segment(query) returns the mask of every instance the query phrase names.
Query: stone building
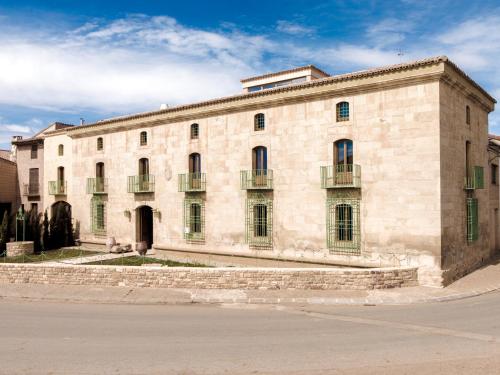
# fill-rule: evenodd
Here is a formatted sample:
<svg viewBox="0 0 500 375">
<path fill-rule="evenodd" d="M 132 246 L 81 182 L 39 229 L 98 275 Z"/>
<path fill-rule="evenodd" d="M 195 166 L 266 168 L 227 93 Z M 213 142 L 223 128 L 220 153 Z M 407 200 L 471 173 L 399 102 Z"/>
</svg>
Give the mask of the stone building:
<svg viewBox="0 0 500 375">
<path fill-rule="evenodd" d="M 17 210 L 19 196 L 18 191 L 17 177 L 16 164 L 12 157 L 10 150 L 0 150 L 0 224 L 6 211 L 10 215 L 16 208 Z"/>
<path fill-rule="evenodd" d="M 498 250 L 498 184 L 491 184 L 493 166 L 488 149 L 488 113 L 494 110 L 495 100 L 445 56 L 347 74 L 331 76 L 312 66 L 245 79 L 242 94 L 150 112 L 108 119 L 87 125 L 48 131 L 44 134 L 43 202 L 46 208 L 59 201 L 70 205 L 83 242 L 103 243 L 110 235 L 122 243 L 146 242 L 152 248 L 364 266 L 419 265 L 419 282 L 432 285 L 445 284 L 475 269 Z"/>
</svg>

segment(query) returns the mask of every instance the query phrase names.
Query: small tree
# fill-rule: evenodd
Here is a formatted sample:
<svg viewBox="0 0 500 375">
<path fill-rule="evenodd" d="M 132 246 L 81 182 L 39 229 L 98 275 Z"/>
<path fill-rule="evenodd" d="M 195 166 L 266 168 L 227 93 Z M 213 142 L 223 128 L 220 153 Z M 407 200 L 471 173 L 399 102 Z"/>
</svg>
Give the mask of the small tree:
<svg viewBox="0 0 500 375">
<path fill-rule="evenodd" d="M 41 251 L 41 234 L 40 215 L 35 210 L 31 210 L 29 214 L 28 224 L 27 228 L 27 232 L 30 240 L 34 242 L 34 250 L 38 255 Z"/>
<path fill-rule="evenodd" d="M 44 215 L 42 226 L 42 247 L 43 251 L 46 251 L 50 249 L 49 230 L 49 223 L 47 210 L 45 210 Z"/>
<path fill-rule="evenodd" d="M 9 242 L 10 231 L 9 230 L 9 216 L 7 212 L 8 211 L 5 211 L 3 217 L 0 227 L 0 255 L 5 256 L 6 252 L 6 243 Z"/>
</svg>

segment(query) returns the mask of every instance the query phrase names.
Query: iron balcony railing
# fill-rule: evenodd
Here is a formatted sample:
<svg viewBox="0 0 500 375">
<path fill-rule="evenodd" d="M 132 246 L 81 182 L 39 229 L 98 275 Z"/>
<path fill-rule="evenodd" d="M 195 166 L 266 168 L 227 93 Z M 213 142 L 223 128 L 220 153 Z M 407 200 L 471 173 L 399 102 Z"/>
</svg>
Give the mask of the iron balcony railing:
<svg viewBox="0 0 500 375">
<path fill-rule="evenodd" d="M 240 172 L 241 182 L 241 190 L 247 190 L 256 189 L 269 190 L 273 189 L 273 171 L 268 169 L 256 169 L 254 170 L 244 170 Z"/>
<path fill-rule="evenodd" d="M 150 174 L 144 175 L 128 176 L 128 193 L 150 193 L 155 191 L 155 176 Z"/>
<path fill-rule="evenodd" d="M 464 189 L 467 190 L 483 189 L 484 187 L 484 171 L 483 167 L 479 166 L 474 166 L 471 170 L 469 174 L 464 180 Z"/>
<path fill-rule="evenodd" d="M 37 183 L 31 183 L 29 184 L 24 184 L 24 188 L 23 195 L 26 196 L 39 196 L 40 194 L 39 184 Z"/>
<path fill-rule="evenodd" d="M 206 190 L 206 173 L 198 172 L 194 173 L 179 174 L 178 185 L 178 192 L 202 192 Z"/>
<path fill-rule="evenodd" d="M 108 192 L 108 183 L 107 178 L 103 178 L 99 177 L 100 178 L 87 178 L 87 194 L 107 194 Z"/>
<path fill-rule="evenodd" d="M 65 181 L 49 181 L 49 186 L 48 184 L 49 191 L 49 195 L 66 195 L 67 193 L 67 182 Z"/>
<path fill-rule="evenodd" d="M 332 188 L 361 188 L 361 166 L 354 164 L 338 164 L 340 165 L 323 166 L 320 168 L 321 180 L 321 187 L 325 189 Z"/>
</svg>

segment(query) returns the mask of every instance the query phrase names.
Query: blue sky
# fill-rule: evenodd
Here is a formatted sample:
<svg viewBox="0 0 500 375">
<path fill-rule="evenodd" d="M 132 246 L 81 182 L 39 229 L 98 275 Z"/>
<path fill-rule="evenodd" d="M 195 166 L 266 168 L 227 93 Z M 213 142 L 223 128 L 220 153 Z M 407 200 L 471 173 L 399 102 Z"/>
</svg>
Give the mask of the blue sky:
<svg viewBox="0 0 500 375">
<path fill-rule="evenodd" d="M 437 55 L 447 55 L 494 96 L 500 97 L 500 1 L 420 1 L 416 0 L 372 1 L 189 1 L 149 1 L 145 0 L 97 1 L 21 1 L 1 0 L 0 5 L 0 148 L 8 148 L 11 136 L 15 134 L 27 137 L 54 121 L 78 123 L 81 116 L 88 122 L 117 115 L 157 109 L 163 103 L 174 105 L 238 93 L 240 89 L 239 79 L 248 76 L 312 63 L 332 74 L 341 73 Z M 490 130 L 500 134 L 500 114 L 490 114 Z"/>
</svg>

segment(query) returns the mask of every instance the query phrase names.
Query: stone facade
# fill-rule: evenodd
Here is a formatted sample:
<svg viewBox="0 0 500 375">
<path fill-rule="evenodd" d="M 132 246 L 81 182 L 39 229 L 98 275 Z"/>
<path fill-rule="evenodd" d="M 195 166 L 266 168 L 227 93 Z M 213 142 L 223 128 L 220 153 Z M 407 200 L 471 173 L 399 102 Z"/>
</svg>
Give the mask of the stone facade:
<svg viewBox="0 0 500 375">
<path fill-rule="evenodd" d="M 17 209 L 17 204 L 19 196 L 17 178 L 16 163 L 10 160 L 0 157 L 0 221 L 2 220 L 5 211 L 11 214 Z"/>
<path fill-rule="evenodd" d="M 19 283 L 106 286 L 173 288 L 210 289 L 276 289 L 357 290 L 380 289 L 411 286 L 417 285 L 417 272 L 416 268 L 360 269 L 305 268 L 292 269 L 253 268 L 224 268 L 144 267 L 110 266 L 76 266 L 32 264 L 0 264 L 0 283 Z"/>
<path fill-rule="evenodd" d="M 491 241 L 494 225 L 491 221 L 490 184 L 471 192 L 464 192 L 465 165 L 464 142 L 471 142 L 469 161 L 475 166 L 482 166 L 488 182 L 488 113 L 494 109 L 495 100 L 446 58 L 435 58 L 416 62 L 345 75 L 321 78 L 295 85 L 103 121 L 88 125 L 48 132 L 45 137 L 44 198 L 47 207 L 60 200 L 70 203 L 84 242 L 104 243 L 106 236 L 113 236 L 121 243 L 136 243 L 142 239 L 143 206 L 152 212 L 152 246 L 161 249 L 187 250 L 360 266 L 418 266 L 422 284 L 441 285 L 471 271 L 498 249 Z M 334 164 L 334 141 L 352 139 L 354 163 L 361 168 L 360 185 L 354 188 L 321 189 L 320 167 Z M 329 235 L 338 236 L 329 226 L 327 202 L 356 202 L 356 251 L 340 251 L 327 240 Z M 257 191 L 241 189 L 240 171 L 254 169 L 252 151 L 257 145 L 267 148 L 267 169 L 273 172 L 273 190 Z M 248 242 L 249 226 L 254 226 L 247 202 L 256 199 L 272 202 L 272 212 L 267 205 L 268 232 L 271 239 L 266 246 L 255 246 Z M 206 188 L 199 193 L 179 192 L 178 175 L 189 171 L 189 154 L 201 154 L 201 172 L 206 173 Z M 186 198 L 196 198 L 203 203 L 203 237 L 195 241 L 185 234 L 191 229 L 185 224 Z M 144 158 L 149 160 L 149 173 L 154 176 L 154 192 L 129 193 L 128 177 L 140 174 L 138 164 Z M 466 199 L 471 194 L 478 199 L 480 237 L 474 242 L 467 242 Z M 61 165 L 65 168 L 68 185 L 66 196 L 47 196 L 47 182 L 53 179 Z M 96 163 L 104 163 L 107 190 L 102 194 L 88 194 L 87 179 L 96 177 Z M 349 103 L 349 115 L 346 121 L 338 121 L 338 104 Z M 265 116 L 265 129 L 256 131 L 254 121 L 259 112 Z M 199 125 L 199 137 L 191 140 L 190 131 L 193 122 Z M 471 123 L 466 125 L 465 106 L 471 109 Z M 58 158 L 57 147 L 64 144 L 65 155 Z M 140 144 L 143 131 L 147 137 L 147 144 Z M 95 226 L 96 211 L 103 222 Z"/>
</svg>

